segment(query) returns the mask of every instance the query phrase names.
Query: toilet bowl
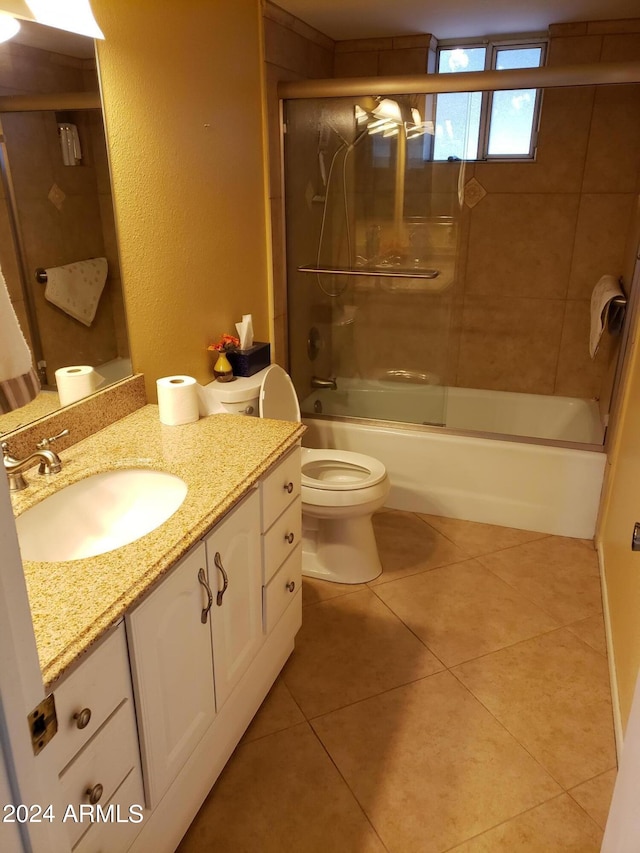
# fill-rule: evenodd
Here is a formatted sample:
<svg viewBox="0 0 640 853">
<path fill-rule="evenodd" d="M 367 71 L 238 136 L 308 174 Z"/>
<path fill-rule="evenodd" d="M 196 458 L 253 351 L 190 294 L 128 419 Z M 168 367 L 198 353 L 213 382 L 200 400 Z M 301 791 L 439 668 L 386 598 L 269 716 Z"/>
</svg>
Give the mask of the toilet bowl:
<svg viewBox="0 0 640 853">
<path fill-rule="evenodd" d="M 302 448 L 301 488 L 303 541 L 302 546 L 302 574 L 334 582 L 352 584 L 372 581 L 382 570 L 372 525 L 372 514 L 384 505 L 390 486 L 385 467 L 380 461 L 364 454 L 348 451 Z M 239 378 L 233 383 L 211 383 L 204 389 L 207 396 L 229 412 L 297 422 L 301 421 L 298 399 L 289 375 L 277 365 L 271 365 L 253 376 Z"/>
</svg>

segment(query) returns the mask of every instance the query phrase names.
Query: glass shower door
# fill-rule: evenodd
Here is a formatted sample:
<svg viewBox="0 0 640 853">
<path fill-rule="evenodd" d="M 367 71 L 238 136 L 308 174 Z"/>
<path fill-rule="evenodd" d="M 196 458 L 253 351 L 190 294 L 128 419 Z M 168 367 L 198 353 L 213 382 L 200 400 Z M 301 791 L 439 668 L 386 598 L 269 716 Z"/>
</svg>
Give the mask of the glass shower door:
<svg viewBox="0 0 640 853">
<path fill-rule="evenodd" d="M 289 339 L 290 371 L 305 415 L 321 414 L 420 424 L 445 425 L 448 380 L 452 372 L 451 320 L 456 280 L 456 253 L 460 210 L 458 190 L 463 165 L 460 161 L 436 163 L 431 159 L 433 139 L 427 95 L 381 99 L 338 98 L 289 101 L 286 105 L 285 165 Z"/>
</svg>

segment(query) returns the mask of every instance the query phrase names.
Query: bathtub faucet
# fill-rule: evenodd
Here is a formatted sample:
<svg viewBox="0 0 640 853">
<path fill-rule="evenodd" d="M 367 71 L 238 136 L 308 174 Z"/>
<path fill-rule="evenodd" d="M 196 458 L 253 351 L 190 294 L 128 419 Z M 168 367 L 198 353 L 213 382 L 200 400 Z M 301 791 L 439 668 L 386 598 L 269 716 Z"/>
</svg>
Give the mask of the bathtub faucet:
<svg viewBox="0 0 640 853">
<path fill-rule="evenodd" d="M 318 389 L 326 389 L 337 390 L 337 383 L 335 378 L 324 378 L 315 376 L 311 376 L 311 387 Z"/>
</svg>

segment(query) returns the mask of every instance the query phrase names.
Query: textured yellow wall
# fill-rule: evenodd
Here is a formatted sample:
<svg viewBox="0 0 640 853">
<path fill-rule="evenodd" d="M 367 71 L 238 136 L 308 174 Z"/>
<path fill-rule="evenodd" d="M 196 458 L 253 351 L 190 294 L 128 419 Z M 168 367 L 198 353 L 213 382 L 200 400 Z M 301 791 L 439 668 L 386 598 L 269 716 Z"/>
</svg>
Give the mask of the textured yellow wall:
<svg viewBox="0 0 640 853">
<path fill-rule="evenodd" d="M 259 0 L 234 0 L 228 3 L 185 0 L 179 3 L 145 0 L 91 0 L 94 12 L 106 38 L 97 46 L 129 331 L 134 368 L 145 373 L 150 400 L 154 398 L 157 377 L 185 372 L 206 383 L 211 377 L 206 345 L 224 332 L 233 332 L 243 313 L 253 313 L 256 339 L 269 340 L 262 93 L 261 10 Z"/>
</svg>

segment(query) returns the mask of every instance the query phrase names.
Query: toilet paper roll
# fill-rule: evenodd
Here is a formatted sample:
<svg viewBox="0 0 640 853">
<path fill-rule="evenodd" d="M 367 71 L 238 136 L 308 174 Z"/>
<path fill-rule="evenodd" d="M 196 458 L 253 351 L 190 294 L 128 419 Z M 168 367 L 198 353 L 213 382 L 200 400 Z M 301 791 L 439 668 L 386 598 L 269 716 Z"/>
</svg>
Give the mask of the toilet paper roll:
<svg viewBox="0 0 640 853">
<path fill-rule="evenodd" d="M 98 386 L 104 379 L 93 367 L 86 365 L 77 365 L 56 369 L 55 374 L 56 383 L 61 406 L 66 406 L 92 394 L 96 391 Z"/>
<path fill-rule="evenodd" d="M 181 425 L 197 421 L 199 417 L 197 382 L 193 377 L 181 375 L 162 377 L 157 380 L 157 390 L 160 422 L 166 425 Z"/>
</svg>

